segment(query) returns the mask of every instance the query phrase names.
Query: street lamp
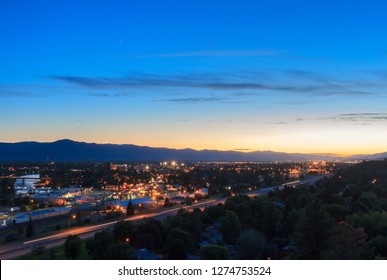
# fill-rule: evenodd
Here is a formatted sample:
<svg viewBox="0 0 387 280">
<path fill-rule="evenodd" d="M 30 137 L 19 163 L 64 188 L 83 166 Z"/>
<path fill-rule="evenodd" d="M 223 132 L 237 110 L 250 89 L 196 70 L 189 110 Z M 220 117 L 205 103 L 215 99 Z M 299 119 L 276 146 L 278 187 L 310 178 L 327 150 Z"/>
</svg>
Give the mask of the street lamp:
<svg viewBox="0 0 387 280">
<path fill-rule="evenodd" d="M 76 219 L 76 215 L 74 213 L 73 215 L 69 215 L 68 223 L 68 227 L 70 230 L 71 224 L 71 218 L 74 219 Z"/>
</svg>

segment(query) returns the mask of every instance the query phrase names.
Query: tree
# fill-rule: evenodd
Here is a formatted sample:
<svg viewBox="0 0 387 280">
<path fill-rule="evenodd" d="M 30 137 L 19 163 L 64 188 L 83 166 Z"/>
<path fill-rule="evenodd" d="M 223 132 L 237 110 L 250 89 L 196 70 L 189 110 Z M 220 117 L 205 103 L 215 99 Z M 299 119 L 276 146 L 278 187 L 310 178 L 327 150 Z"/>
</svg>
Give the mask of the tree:
<svg viewBox="0 0 387 280">
<path fill-rule="evenodd" d="M 374 193 L 366 192 L 365 192 L 357 199 L 353 206 L 353 207 L 355 211 L 366 212 L 373 210 L 380 210 L 378 209 L 379 203 L 378 198 Z M 361 207 L 357 206 L 359 205 L 363 206 Z"/>
<path fill-rule="evenodd" d="M 0 179 L 0 205 L 10 205 L 12 204 L 12 200 L 14 197 L 15 196 L 14 181 L 13 179 L 7 179 L 9 178 L 5 179 Z"/>
<path fill-rule="evenodd" d="M 331 223 L 329 215 L 325 211 L 318 200 L 313 201 L 306 207 L 304 215 L 299 221 L 295 235 L 295 244 L 296 248 L 295 252 L 297 259 L 309 260 L 309 259 L 313 260 L 320 259 L 322 250 L 325 249 L 328 235 L 328 232 L 331 227 Z"/>
<path fill-rule="evenodd" d="M 319 193 L 319 197 L 323 203 L 335 203 L 335 195 L 345 190 L 345 184 L 343 180 L 336 176 L 332 177 L 330 177 L 322 180 L 316 183 L 318 189 L 321 189 L 321 192 Z"/>
<path fill-rule="evenodd" d="M 220 219 L 221 226 L 220 229 L 221 232 L 225 241 L 229 243 L 234 243 L 241 230 L 241 224 L 239 220 L 237 215 L 232 211 L 226 211 L 226 216 Z"/>
<path fill-rule="evenodd" d="M 57 253 L 55 249 L 49 249 L 48 252 L 48 254 L 51 260 L 55 260 L 56 258 L 56 253 Z"/>
<path fill-rule="evenodd" d="M 49 255 L 48 257 L 47 252 L 44 246 L 35 246 L 31 248 L 31 255 L 32 259 L 45 260 L 49 259 Z"/>
<path fill-rule="evenodd" d="M 257 231 L 264 233 L 267 239 L 270 240 L 275 237 L 279 227 L 281 215 L 281 211 L 274 205 L 272 201 L 266 198 L 257 198 L 252 200 L 250 204 L 250 208 L 252 212 L 253 218 L 250 223 Z"/>
<path fill-rule="evenodd" d="M 112 247 L 113 247 L 114 241 L 112 234 L 109 230 L 104 230 L 101 232 L 96 233 L 93 239 L 89 240 L 86 244 L 87 249 L 89 254 L 95 259 L 99 260 L 103 260 L 110 259 Z"/>
<path fill-rule="evenodd" d="M 184 215 L 184 231 L 185 229 L 188 233 L 189 231 L 190 236 L 194 243 L 198 243 L 200 240 L 202 236 L 202 232 L 203 226 L 201 218 L 201 214 L 200 209 L 195 210 L 194 208 L 193 212 L 189 212 Z"/>
<path fill-rule="evenodd" d="M 265 237 L 260 233 L 253 229 L 250 229 L 243 231 L 238 238 L 236 244 L 240 255 L 240 259 L 261 259 L 263 254 L 265 243 Z"/>
<path fill-rule="evenodd" d="M 161 249 L 164 243 L 163 227 L 162 223 L 158 220 L 151 219 L 142 223 L 138 228 L 135 235 L 136 235 L 135 242 L 135 247 L 140 248 L 147 248 L 150 250 L 157 250 Z"/>
<path fill-rule="evenodd" d="M 121 260 L 134 259 L 134 252 L 132 248 L 129 244 L 119 243 L 118 244 L 114 244 L 111 249 L 110 259 L 113 260 Z"/>
<path fill-rule="evenodd" d="M 193 247 L 193 243 L 190 234 L 186 231 L 180 228 L 174 228 L 168 235 L 166 242 L 166 245 L 167 251 L 171 252 L 171 250 L 172 244 L 177 243 L 174 241 L 179 240 L 184 244 L 183 249 L 184 247 L 184 252 L 188 252 L 192 251 Z"/>
<path fill-rule="evenodd" d="M 186 252 L 187 252 L 186 247 L 186 245 L 182 240 L 178 239 L 174 239 L 169 243 L 169 247 L 167 251 L 167 253 L 168 259 L 173 260 L 183 260 L 187 259 Z"/>
<path fill-rule="evenodd" d="M 298 210 L 293 210 L 288 213 L 286 217 L 284 217 L 282 228 L 283 234 L 286 238 L 290 236 L 294 233 L 296 226 L 298 223 L 300 219 L 304 214 L 304 210 L 302 209 L 296 209 Z"/>
<path fill-rule="evenodd" d="M 126 215 L 129 216 L 135 215 L 134 214 L 134 206 L 131 200 L 129 200 L 126 211 Z"/>
<path fill-rule="evenodd" d="M 336 222 L 339 222 L 345 220 L 345 217 L 351 212 L 346 207 L 338 204 L 324 204 L 324 208 L 330 216 L 334 218 Z"/>
<path fill-rule="evenodd" d="M 278 226 L 280 222 L 281 216 L 281 211 L 271 202 L 267 203 L 264 207 L 263 228 L 263 232 L 265 236 L 268 240 L 270 240 L 276 236 Z"/>
<path fill-rule="evenodd" d="M 79 237 L 76 235 L 69 235 L 66 239 L 64 245 L 64 252 L 66 257 L 74 260 L 75 259 L 81 254 L 82 250 L 83 242 L 80 237 Z"/>
<path fill-rule="evenodd" d="M 140 249 L 145 248 L 151 251 L 153 251 L 155 246 L 154 245 L 154 236 L 150 233 L 139 233 L 141 234 L 137 234 L 134 241 L 134 247 Z"/>
<path fill-rule="evenodd" d="M 211 206 L 207 208 L 205 212 L 207 213 L 209 217 L 212 221 L 213 222 L 217 221 L 219 218 L 225 215 L 225 211 L 223 205 L 219 204 L 217 205 Z"/>
<path fill-rule="evenodd" d="M 80 210 L 78 210 L 76 216 L 76 221 L 78 226 L 81 226 L 82 224 L 82 215 Z"/>
<path fill-rule="evenodd" d="M 327 242 L 327 247 L 322 253 L 322 259 L 344 260 L 348 260 L 365 259 L 367 255 L 366 247 L 365 245 L 367 237 L 367 234 L 365 233 L 363 228 L 354 228 L 350 225 L 344 222 L 337 224 L 330 232 L 330 235 Z"/>
<path fill-rule="evenodd" d="M 169 198 L 165 198 L 164 203 L 164 207 L 170 207 L 174 205 L 170 202 Z"/>
<path fill-rule="evenodd" d="M 33 236 L 35 231 L 34 230 L 34 224 L 33 224 L 31 216 L 29 217 L 29 221 L 26 228 L 25 236 L 28 238 Z"/>
<path fill-rule="evenodd" d="M 199 254 L 203 260 L 224 260 L 228 259 L 228 252 L 226 248 L 222 246 L 218 245 L 206 245 L 200 249 Z"/>
<path fill-rule="evenodd" d="M 235 210 L 234 210 L 237 215 L 239 220 L 244 224 L 248 224 L 250 220 L 251 216 L 249 207 L 248 207 L 247 203 L 239 203 L 235 205 Z"/>
<path fill-rule="evenodd" d="M 364 228 L 369 237 L 369 238 L 373 238 L 378 235 L 385 236 L 387 231 L 387 211 L 372 211 L 367 213 L 355 213 L 347 217 L 347 220 L 356 227 L 360 227 Z"/>
<path fill-rule="evenodd" d="M 367 242 L 367 247 L 371 250 L 373 251 L 374 255 L 378 257 L 382 257 L 387 258 L 387 237 L 384 237 L 380 235 L 377 236 Z"/>
<path fill-rule="evenodd" d="M 113 232 L 112 232 L 115 242 L 128 243 L 133 241 L 134 229 L 133 225 L 131 221 L 120 221 L 118 222 L 117 222 L 113 229 Z"/>
</svg>

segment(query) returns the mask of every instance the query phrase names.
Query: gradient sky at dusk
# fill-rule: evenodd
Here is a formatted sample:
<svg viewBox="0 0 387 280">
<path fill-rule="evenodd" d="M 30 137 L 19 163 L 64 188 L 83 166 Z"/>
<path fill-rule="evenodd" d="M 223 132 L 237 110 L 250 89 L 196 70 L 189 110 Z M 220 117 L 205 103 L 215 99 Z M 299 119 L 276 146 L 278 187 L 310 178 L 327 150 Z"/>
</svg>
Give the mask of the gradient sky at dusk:
<svg viewBox="0 0 387 280">
<path fill-rule="evenodd" d="M 355 154 L 387 151 L 387 2 L 381 1 L 236 1 L 149 1 L 80 1 L 32 1 L 2 0 L 0 9 L 0 142 L 49 141 L 65 138 L 81 141 L 103 143 L 127 143 L 160 147 L 231 150 L 267 150 L 291 152 Z"/>
</svg>

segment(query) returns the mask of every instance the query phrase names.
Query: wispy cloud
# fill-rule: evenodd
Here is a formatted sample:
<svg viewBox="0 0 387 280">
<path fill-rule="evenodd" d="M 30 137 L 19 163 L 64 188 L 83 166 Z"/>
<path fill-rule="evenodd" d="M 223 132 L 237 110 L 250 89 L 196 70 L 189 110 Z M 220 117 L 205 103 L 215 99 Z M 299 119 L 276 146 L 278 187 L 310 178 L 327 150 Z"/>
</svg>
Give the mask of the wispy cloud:
<svg viewBox="0 0 387 280">
<path fill-rule="evenodd" d="M 253 151 L 253 149 L 240 148 L 236 148 L 232 150 L 237 151 L 246 151 L 244 152 L 249 151 Z"/>
<path fill-rule="evenodd" d="M 339 114 L 334 116 L 328 117 L 319 118 L 319 120 L 325 120 L 339 122 L 347 122 L 360 123 L 363 125 L 369 125 L 370 123 L 387 121 L 387 113 L 347 113 L 345 114 Z"/>
<path fill-rule="evenodd" d="M 213 102 L 223 102 L 225 99 L 221 97 L 215 96 L 210 96 L 208 97 L 196 97 L 178 98 L 167 99 L 161 100 L 157 100 L 160 101 L 177 103 L 194 103 Z"/>
<path fill-rule="evenodd" d="M 333 77 L 316 72 L 295 70 L 279 71 L 272 70 L 242 71 L 209 73 L 205 72 L 182 74 L 158 75 L 134 72 L 127 76 L 98 77 L 76 76 L 55 76 L 45 77 L 47 83 L 40 85 L 0 85 L 0 97 L 17 96 L 34 96 L 79 93 L 97 97 L 113 98 L 124 97 L 130 97 L 136 95 L 147 95 L 155 101 L 163 101 L 179 103 L 216 102 L 229 103 L 236 103 L 253 102 L 261 97 L 279 97 L 277 101 L 281 104 L 292 105 L 309 104 L 319 102 L 324 98 L 335 96 L 360 98 L 386 95 L 384 90 L 387 86 L 385 79 L 367 76 L 361 79 L 357 79 L 346 76 Z M 171 99 L 167 97 L 173 95 Z"/>
<path fill-rule="evenodd" d="M 136 89 L 159 88 L 187 88 L 208 90 L 215 91 L 237 91 L 232 94 L 236 97 L 243 97 L 274 94 L 273 93 L 289 94 L 302 96 L 319 97 L 339 95 L 344 96 L 369 96 L 379 94 L 378 89 L 385 85 L 385 82 L 360 82 L 356 80 L 341 80 L 324 76 L 317 73 L 304 71 L 297 71 L 293 70 L 282 72 L 269 72 L 263 75 L 248 72 L 244 73 L 231 74 L 223 73 L 205 73 L 186 75 L 153 75 L 137 73 L 124 77 L 92 77 L 70 76 L 54 76 L 50 78 L 53 79 L 79 86 L 95 89 Z"/>
<path fill-rule="evenodd" d="M 195 75 L 189 76 L 173 76 L 167 77 L 143 75 L 145 76 L 132 76 L 119 78 L 97 77 L 91 78 L 87 77 L 65 76 L 57 76 L 51 77 L 54 79 L 82 86 L 92 88 L 146 88 L 153 87 L 198 88 L 217 90 L 237 90 L 241 89 L 252 90 L 264 90 L 287 91 L 293 91 L 298 88 L 292 86 L 271 84 L 257 81 L 243 80 L 229 81 L 231 77 L 225 76 L 221 81 L 217 77 L 210 74 L 202 78 Z"/>
<path fill-rule="evenodd" d="M 139 94 L 128 92 L 122 92 L 118 93 L 91 93 L 90 96 L 101 97 L 132 97 L 137 95 Z"/>
<path fill-rule="evenodd" d="M 69 93 L 69 86 L 56 85 L 46 84 L 0 84 L 0 97 L 22 97 L 20 98 L 29 97 L 39 97 L 37 98 L 45 97 L 53 93 L 57 94 L 58 93 Z"/>
<path fill-rule="evenodd" d="M 373 90 L 385 85 L 384 81 L 366 80 L 370 78 L 368 75 L 363 75 L 362 79 L 361 79 L 347 75 L 343 78 L 339 78 L 332 76 L 327 75 L 312 71 L 298 70 L 287 70 L 282 72 L 292 81 L 297 84 L 304 86 L 304 90 L 313 92 L 318 91 L 323 95 L 374 95 L 375 93 Z"/>
<path fill-rule="evenodd" d="M 6 97 L 23 96 L 28 96 L 28 94 L 23 92 L 19 92 L 7 90 L 6 91 L 4 90 L 0 90 L 0 97 Z"/>
<path fill-rule="evenodd" d="M 255 50 L 210 50 L 192 51 L 184 52 L 162 53 L 156 53 L 134 54 L 125 54 L 119 55 L 119 57 L 138 58 L 172 58 L 177 57 L 175 58 L 184 57 L 238 57 L 261 56 L 277 56 L 282 55 L 288 53 L 284 51 L 273 50 L 267 49 L 257 49 Z"/>
<path fill-rule="evenodd" d="M 375 123 L 382 122 L 387 122 L 387 113 L 346 113 L 344 114 L 338 114 L 330 116 L 314 118 L 297 118 L 289 121 L 285 121 L 271 122 L 268 124 L 282 125 L 289 124 L 293 124 L 306 121 L 324 121 L 333 122 L 350 123 L 354 125 L 358 125 L 362 126 L 371 125 Z"/>
<path fill-rule="evenodd" d="M 247 92 L 238 92 L 231 94 L 236 97 L 242 97 L 257 96 L 262 96 L 266 94 L 262 93 L 248 92 Z"/>
<path fill-rule="evenodd" d="M 340 114 L 339 117 L 343 120 L 356 121 L 360 121 L 364 120 L 369 121 L 386 121 L 387 119 L 387 113 L 353 113 L 351 114 Z"/>
<path fill-rule="evenodd" d="M 2 90 L 0 87 L 0 98 L 13 97 L 42 97 L 45 95 L 41 94 L 33 93 L 24 91 L 10 90 Z"/>
<path fill-rule="evenodd" d="M 369 126 L 372 124 L 370 123 L 357 123 L 354 125 L 365 126 Z"/>
</svg>

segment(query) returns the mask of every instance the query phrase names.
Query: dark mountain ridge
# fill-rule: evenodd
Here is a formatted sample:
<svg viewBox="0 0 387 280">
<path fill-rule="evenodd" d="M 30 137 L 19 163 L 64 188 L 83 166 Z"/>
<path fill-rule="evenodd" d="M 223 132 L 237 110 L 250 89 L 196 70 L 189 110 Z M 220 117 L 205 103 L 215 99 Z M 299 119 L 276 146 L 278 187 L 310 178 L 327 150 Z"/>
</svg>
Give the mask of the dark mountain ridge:
<svg viewBox="0 0 387 280">
<path fill-rule="evenodd" d="M 338 159 L 333 155 L 294 154 L 268 151 L 256 151 L 247 153 L 235 151 L 202 150 L 186 149 L 155 148 L 146 146 L 140 146 L 129 144 L 102 144 L 79 142 L 67 139 L 51 142 L 29 142 L 7 143 L 0 143 L 0 161 L 100 161 L 157 161 L 170 160 L 193 161 L 292 161 L 315 160 L 331 160 Z"/>
</svg>

